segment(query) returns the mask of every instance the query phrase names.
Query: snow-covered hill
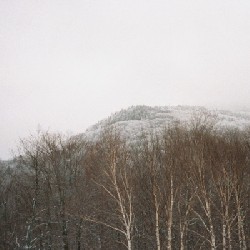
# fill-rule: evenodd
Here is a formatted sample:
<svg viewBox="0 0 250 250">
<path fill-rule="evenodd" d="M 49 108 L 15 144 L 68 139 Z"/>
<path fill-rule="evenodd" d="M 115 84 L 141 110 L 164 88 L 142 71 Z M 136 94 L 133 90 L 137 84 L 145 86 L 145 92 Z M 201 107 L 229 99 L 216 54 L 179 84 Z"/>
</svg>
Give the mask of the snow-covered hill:
<svg viewBox="0 0 250 250">
<path fill-rule="evenodd" d="M 250 112 L 246 111 L 237 112 L 222 110 L 209 110 L 203 107 L 191 106 L 162 106 L 152 107 L 142 105 L 144 106 L 132 106 L 127 109 L 123 109 L 120 111 L 113 114 L 108 118 L 101 121 L 87 129 L 84 135 L 89 140 L 96 140 L 103 129 L 107 126 L 113 126 L 119 130 L 123 135 L 131 141 L 136 140 L 143 130 L 146 133 L 152 129 L 156 132 L 163 128 L 168 124 L 172 122 L 180 122 L 189 123 L 197 117 L 206 116 L 215 121 L 218 128 L 235 128 L 242 129 L 250 125 Z"/>
</svg>

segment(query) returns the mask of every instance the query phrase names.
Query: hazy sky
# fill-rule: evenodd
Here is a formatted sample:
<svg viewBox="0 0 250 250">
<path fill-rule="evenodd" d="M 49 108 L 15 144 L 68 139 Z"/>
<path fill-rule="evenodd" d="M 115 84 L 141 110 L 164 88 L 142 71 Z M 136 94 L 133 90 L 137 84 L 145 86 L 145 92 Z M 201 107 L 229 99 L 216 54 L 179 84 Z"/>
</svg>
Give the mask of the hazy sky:
<svg viewBox="0 0 250 250">
<path fill-rule="evenodd" d="M 9 149 L 14 148 L 19 138 L 34 132 L 40 123 L 41 128 L 62 131 L 83 132 L 87 127 L 117 110 L 136 104 L 157 105 L 205 105 L 225 107 L 250 107 L 250 0 L 98 0 L 0 0 L 0 158 L 5 159 L 10 156 Z"/>
</svg>

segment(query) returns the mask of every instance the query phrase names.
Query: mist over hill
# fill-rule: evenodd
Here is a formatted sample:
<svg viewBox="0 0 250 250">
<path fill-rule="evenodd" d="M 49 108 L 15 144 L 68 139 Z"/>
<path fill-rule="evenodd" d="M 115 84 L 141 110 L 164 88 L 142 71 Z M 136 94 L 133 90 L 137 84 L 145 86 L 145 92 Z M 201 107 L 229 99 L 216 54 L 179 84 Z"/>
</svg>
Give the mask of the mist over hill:
<svg viewBox="0 0 250 250">
<path fill-rule="evenodd" d="M 250 167 L 250 118 L 248 112 L 236 112 L 219 110 L 215 111 L 200 107 L 179 106 L 169 107 L 133 106 L 116 113 L 92 126 L 83 134 L 73 136 L 45 131 L 41 131 L 20 141 L 20 151 L 17 157 L 9 161 L 0 161 L 0 249 L 61 249 L 65 250 L 76 249 L 120 249 L 136 250 L 167 249 L 223 249 L 246 249 L 249 244 L 250 214 L 249 197 Z"/>
<path fill-rule="evenodd" d="M 100 121 L 89 128 L 86 131 L 83 135 L 88 141 L 97 140 L 104 128 L 108 127 L 112 127 L 118 130 L 123 136 L 131 141 L 137 140 L 141 133 L 155 132 L 162 131 L 162 129 L 172 123 L 182 123 L 189 125 L 197 119 L 203 119 L 203 123 L 212 122 L 217 129 L 237 129 L 241 130 L 250 125 L 250 111 L 244 111 L 214 110 L 199 106 L 153 106 L 139 105 L 137 106 L 132 106 L 126 109 L 123 109 L 111 115 L 107 118 Z"/>
<path fill-rule="evenodd" d="M 214 128 L 223 130 L 230 129 L 235 129 L 242 130 L 250 126 L 250 111 L 246 109 L 241 111 L 237 111 L 217 109 L 210 109 L 200 106 L 158 106 L 134 105 L 116 112 L 94 124 L 81 133 L 73 136 L 79 137 L 84 140 L 90 141 L 94 141 L 98 140 L 104 129 L 111 127 L 117 129 L 123 138 L 128 139 L 129 142 L 137 142 L 140 138 L 142 134 L 146 134 L 162 132 L 163 129 L 169 125 L 175 123 L 180 123 L 187 126 L 191 125 L 194 121 L 198 119 L 205 124 L 206 123 L 213 123 Z M 1 161 L 10 166 L 14 166 L 13 159 L 11 159 Z"/>
</svg>

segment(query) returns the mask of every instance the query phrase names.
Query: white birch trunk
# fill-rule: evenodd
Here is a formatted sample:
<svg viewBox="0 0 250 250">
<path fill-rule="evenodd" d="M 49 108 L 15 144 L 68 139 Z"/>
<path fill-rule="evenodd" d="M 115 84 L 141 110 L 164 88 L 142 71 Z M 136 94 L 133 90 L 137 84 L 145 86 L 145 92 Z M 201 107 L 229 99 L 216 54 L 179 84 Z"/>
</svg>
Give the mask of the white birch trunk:
<svg viewBox="0 0 250 250">
<path fill-rule="evenodd" d="M 211 250 L 215 250 L 216 248 L 216 240 L 214 230 L 212 219 L 211 209 L 210 205 L 211 205 L 207 197 L 205 197 L 206 214 L 209 222 L 209 228 L 210 238 L 211 246 Z"/>
<path fill-rule="evenodd" d="M 180 234 L 180 250 L 184 250 L 184 238 L 185 226 L 182 226 L 184 227 L 179 229 L 181 229 Z"/>
<path fill-rule="evenodd" d="M 154 185 L 153 190 L 154 199 L 155 207 L 155 232 L 156 238 L 157 250 L 160 250 L 161 248 L 160 236 L 159 227 L 159 206 L 157 198 L 156 189 Z"/>
<path fill-rule="evenodd" d="M 240 245 L 240 249 L 245 250 L 247 250 L 246 240 L 244 228 L 243 223 L 243 219 L 241 215 L 242 210 L 241 208 L 239 196 L 238 191 L 236 191 L 235 198 L 236 198 L 237 214 L 237 218 L 238 222 L 237 220 L 238 228 L 238 236 Z"/>
<path fill-rule="evenodd" d="M 171 173 L 170 186 L 171 184 L 170 189 L 170 207 L 167 209 L 169 209 L 168 214 L 168 224 L 167 226 L 168 230 L 167 245 L 167 249 L 170 250 L 172 249 L 172 232 L 173 216 L 173 207 L 174 199 L 173 182 L 173 177 Z"/>
<path fill-rule="evenodd" d="M 223 250 L 226 250 L 226 225 L 224 219 L 223 222 L 223 227 L 222 225 L 223 229 L 222 227 L 223 231 L 222 233 L 223 237 L 223 244 L 222 242 L 223 246 Z"/>
<path fill-rule="evenodd" d="M 127 246 L 128 250 L 132 250 L 132 242 L 131 238 L 130 229 L 128 229 L 127 232 Z"/>
</svg>

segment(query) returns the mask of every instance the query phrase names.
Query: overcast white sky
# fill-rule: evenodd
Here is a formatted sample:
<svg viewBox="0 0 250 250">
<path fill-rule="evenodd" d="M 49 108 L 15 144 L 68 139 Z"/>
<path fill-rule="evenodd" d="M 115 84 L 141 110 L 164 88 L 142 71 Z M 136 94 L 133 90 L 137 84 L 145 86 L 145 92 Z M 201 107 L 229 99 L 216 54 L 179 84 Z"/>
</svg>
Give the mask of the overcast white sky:
<svg viewBox="0 0 250 250">
<path fill-rule="evenodd" d="M 36 131 L 39 123 L 43 129 L 49 128 L 54 131 L 63 131 L 82 132 L 89 126 L 113 112 L 132 105 L 142 104 L 151 105 L 207 105 L 227 108 L 236 107 L 250 107 L 250 0 L 67 0 L 0 0 L 0 158 L 7 159 L 10 155 L 9 150 L 15 146 L 18 139 Z"/>
</svg>

